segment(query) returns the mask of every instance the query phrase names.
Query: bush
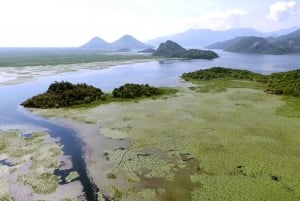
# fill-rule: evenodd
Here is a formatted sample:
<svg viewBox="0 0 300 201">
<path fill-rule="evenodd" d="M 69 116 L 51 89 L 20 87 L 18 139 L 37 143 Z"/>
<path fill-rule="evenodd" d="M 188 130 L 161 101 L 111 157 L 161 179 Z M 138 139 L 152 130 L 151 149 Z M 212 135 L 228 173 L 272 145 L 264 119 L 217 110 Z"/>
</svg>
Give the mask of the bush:
<svg viewBox="0 0 300 201">
<path fill-rule="evenodd" d="M 67 82 L 61 81 L 63 82 L 55 82 L 49 86 L 48 90 L 44 93 L 33 97 L 27 100 L 21 104 L 25 107 L 44 108 L 56 108 L 89 103 L 93 101 L 101 99 L 103 92 L 99 89 L 84 83 L 78 84 L 74 84 Z"/>
<path fill-rule="evenodd" d="M 134 84 L 128 84 L 128 83 L 118 88 L 114 89 L 112 93 L 114 97 L 121 98 L 135 98 L 145 96 L 149 97 L 150 96 L 158 95 L 161 93 L 159 89 L 154 87 L 149 86 L 148 84 L 144 85 Z"/>
</svg>

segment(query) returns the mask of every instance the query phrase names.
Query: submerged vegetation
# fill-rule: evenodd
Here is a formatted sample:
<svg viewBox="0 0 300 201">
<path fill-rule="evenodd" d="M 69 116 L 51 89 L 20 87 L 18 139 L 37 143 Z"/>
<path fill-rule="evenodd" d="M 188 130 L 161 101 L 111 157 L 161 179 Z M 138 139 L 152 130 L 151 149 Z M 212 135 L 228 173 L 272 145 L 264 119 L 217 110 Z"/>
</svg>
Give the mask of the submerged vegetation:
<svg viewBox="0 0 300 201">
<path fill-rule="evenodd" d="M 103 103 L 113 102 L 120 101 L 128 100 L 137 98 L 158 96 L 163 95 L 167 95 L 172 93 L 176 93 L 177 89 L 158 88 L 150 86 L 147 84 L 130 84 L 128 83 L 113 90 L 112 94 L 104 94 L 101 89 L 88 85 L 84 83 L 80 84 L 74 84 L 67 82 L 61 81 L 63 82 L 55 82 L 49 86 L 48 90 L 45 93 L 37 95 L 21 103 L 24 107 L 39 108 L 51 108 L 68 107 L 72 106 L 81 105 L 94 106 Z M 1 143 L 0 148 L 1 150 Z"/>
<path fill-rule="evenodd" d="M 274 73 L 270 75 L 264 75 L 245 70 L 233 69 L 229 68 L 217 67 L 213 67 L 213 68 L 195 71 L 196 72 L 184 73 L 181 77 L 187 81 L 194 81 L 192 80 L 204 81 L 216 79 L 229 79 L 246 80 L 255 81 L 263 83 L 266 83 L 265 90 L 267 93 L 281 95 L 285 95 L 297 97 L 300 97 L 300 69 L 286 72 L 278 73 Z"/>
<path fill-rule="evenodd" d="M 179 90 L 178 96 L 165 99 L 154 100 L 149 99 L 135 103 L 114 103 L 87 110 L 62 110 L 65 116 L 71 117 L 79 113 L 87 118 L 101 119 L 103 124 L 100 130 L 105 136 L 115 138 L 131 138 L 132 142 L 129 147 L 112 148 L 104 155 L 111 164 L 107 171 L 114 174 L 108 175 L 114 188 L 108 185 L 107 190 L 113 198 L 124 200 L 143 200 L 147 197 L 151 200 L 178 200 L 182 201 L 217 200 L 247 200 L 251 201 L 262 200 L 300 200 L 300 181 L 294 178 L 300 178 L 299 170 L 300 160 L 298 156 L 300 139 L 300 126 L 298 118 L 291 118 L 278 112 L 285 102 L 282 97 L 263 93 L 260 87 L 266 84 L 251 81 L 219 79 L 214 79 L 206 82 L 195 82 L 194 89 L 203 85 L 208 89 L 205 93 L 184 87 Z M 215 86 L 224 86 L 225 90 L 215 91 Z M 125 187 L 119 183 L 126 183 Z M 51 111 L 57 114 L 58 110 Z"/>
<path fill-rule="evenodd" d="M 88 120 L 96 123 L 101 117 L 101 124 L 100 133 L 108 137 L 120 139 L 129 138 L 130 142 L 129 146 L 114 147 L 104 152 L 103 156 L 108 162 L 106 178 L 111 183 L 100 187 L 105 191 L 115 200 L 178 200 L 182 201 L 217 200 L 247 200 L 251 201 L 262 200 L 300 200 L 300 181 L 294 178 L 300 178 L 298 168 L 300 164 L 299 152 L 300 134 L 300 103 L 296 93 L 300 90 L 297 86 L 299 77 L 298 70 L 278 74 L 262 75 L 242 70 L 222 68 L 218 67 L 184 74 L 183 78 L 193 82 L 192 86 L 184 86 L 178 90 L 178 95 L 165 99 L 146 99 L 137 103 L 129 102 L 107 104 L 93 109 L 73 109 L 39 110 L 42 115 L 46 114 L 52 116 L 61 115 L 77 121 Z M 115 90 L 121 100 L 121 93 L 125 99 L 134 97 L 147 96 L 146 91 L 152 91 L 151 86 L 143 85 L 127 84 Z M 272 84 L 286 92 L 280 93 L 268 91 Z M 290 95 L 283 97 L 273 95 L 269 93 Z M 294 93 L 288 92 L 287 88 L 295 89 Z M 112 93 L 110 98 L 116 98 Z"/>
<path fill-rule="evenodd" d="M 0 162 L 5 161 L 5 163 L 0 163 L 0 188 L 6 189 L 1 184 L 2 181 L 9 176 L 13 178 L 12 182 L 16 183 L 21 186 L 28 186 L 31 190 L 33 194 L 49 194 L 55 192 L 60 182 L 60 177 L 54 175 L 54 170 L 59 167 L 59 157 L 61 153 L 61 149 L 55 142 L 47 141 L 47 137 L 46 133 L 41 131 L 32 133 L 29 137 L 24 137 L 21 132 L 16 130 L 6 131 L 0 131 L 0 142 L 5 145 L 0 151 Z M 5 200 L 1 196 L 2 189 L 0 189 L 0 200 Z M 9 195 L 5 195 L 6 197 L 10 197 Z"/>
</svg>

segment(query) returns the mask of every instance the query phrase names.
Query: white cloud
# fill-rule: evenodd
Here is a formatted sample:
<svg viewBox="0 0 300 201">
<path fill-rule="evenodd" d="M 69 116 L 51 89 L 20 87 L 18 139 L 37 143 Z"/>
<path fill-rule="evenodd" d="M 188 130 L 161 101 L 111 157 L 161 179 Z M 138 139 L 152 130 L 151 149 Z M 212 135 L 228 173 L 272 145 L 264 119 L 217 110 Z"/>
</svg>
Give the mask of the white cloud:
<svg viewBox="0 0 300 201">
<path fill-rule="evenodd" d="M 275 21 L 283 21 L 287 19 L 291 16 L 295 14 L 296 14 L 297 10 L 296 6 L 296 2 L 295 1 L 291 1 L 287 2 L 280 1 L 280 2 L 275 3 L 270 6 L 270 12 L 268 16 L 266 17 L 268 18 Z"/>
<path fill-rule="evenodd" d="M 155 0 L 135 0 L 135 3 L 143 6 L 148 6 L 152 5 L 157 1 Z"/>
<path fill-rule="evenodd" d="M 232 28 L 236 28 L 240 26 L 240 20 L 243 16 L 247 14 L 247 12 L 241 9 L 230 9 L 232 10 L 220 11 L 215 11 L 207 13 L 199 17 L 193 18 L 189 18 L 182 20 L 181 25 L 184 28 L 195 28 L 219 30 L 224 30 Z"/>
</svg>

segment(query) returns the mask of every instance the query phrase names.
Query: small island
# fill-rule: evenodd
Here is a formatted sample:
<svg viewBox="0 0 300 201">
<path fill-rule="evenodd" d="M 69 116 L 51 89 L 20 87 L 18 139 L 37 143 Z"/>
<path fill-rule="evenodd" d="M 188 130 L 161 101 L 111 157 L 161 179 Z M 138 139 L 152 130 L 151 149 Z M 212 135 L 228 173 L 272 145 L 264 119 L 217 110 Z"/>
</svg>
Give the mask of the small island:
<svg viewBox="0 0 300 201">
<path fill-rule="evenodd" d="M 67 82 L 61 81 L 63 82 L 55 82 L 51 84 L 46 92 L 42 94 L 37 95 L 25 101 L 21 105 L 25 107 L 40 108 L 56 108 L 82 104 L 91 102 L 97 100 L 101 99 L 101 98 L 104 93 L 99 89 L 84 83 L 80 84 L 74 84 Z"/>
<path fill-rule="evenodd" d="M 137 98 L 143 98 L 173 94 L 177 92 L 176 89 L 161 87 L 159 88 L 151 86 L 147 84 L 133 84 L 127 83 L 119 87 L 114 89 L 111 94 L 109 93 L 103 93 L 101 89 L 95 87 L 84 83 L 77 84 L 73 84 L 69 82 L 61 81 L 63 82 L 55 82 L 51 84 L 46 92 L 32 97 L 20 104 L 25 107 L 36 108 L 52 108 L 69 107 L 78 105 L 89 106 L 94 106 L 105 103 L 136 99 Z"/>
<path fill-rule="evenodd" d="M 169 40 L 164 43 L 161 43 L 158 48 L 158 49 L 153 52 L 153 56 L 169 57 L 173 58 L 177 58 L 196 59 L 212 59 L 220 57 L 214 52 L 209 50 L 189 49 L 188 50 L 182 47 L 178 44 L 170 40 Z"/>
</svg>

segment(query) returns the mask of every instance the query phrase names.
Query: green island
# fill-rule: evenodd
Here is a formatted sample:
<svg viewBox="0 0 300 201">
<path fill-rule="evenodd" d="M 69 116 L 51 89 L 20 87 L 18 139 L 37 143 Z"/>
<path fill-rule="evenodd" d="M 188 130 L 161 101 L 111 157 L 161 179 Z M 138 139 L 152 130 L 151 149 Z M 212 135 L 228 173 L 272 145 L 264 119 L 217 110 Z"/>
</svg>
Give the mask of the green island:
<svg viewBox="0 0 300 201">
<path fill-rule="evenodd" d="M 21 103 L 24 107 L 39 108 L 54 108 L 76 106 L 76 105 L 83 106 L 94 106 L 98 104 L 128 100 L 137 98 L 156 97 L 176 93 L 177 90 L 173 89 L 165 88 L 158 88 L 150 86 L 147 84 L 130 84 L 128 83 L 113 90 L 112 94 L 106 93 L 105 95 L 102 90 L 87 84 L 83 83 L 77 84 L 73 84 L 69 82 L 61 81 L 63 82 L 55 82 L 51 84 L 46 92 L 35 96 Z"/>
<path fill-rule="evenodd" d="M 208 50 L 192 49 L 188 49 L 188 50 L 182 47 L 178 44 L 177 43 L 170 40 L 168 40 L 164 43 L 161 43 L 157 49 L 152 54 L 153 56 L 157 56 L 175 58 L 194 59 L 213 59 L 219 57 L 215 52 Z"/>
<path fill-rule="evenodd" d="M 223 68 L 219 67 L 183 74 L 182 78 L 192 82 L 184 82 L 176 94 L 167 98 L 150 99 L 144 99 L 138 102 L 112 102 L 108 104 L 102 104 L 92 108 L 82 108 L 34 109 L 35 113 L 48 117 L 61 117 L 66 118 L 72 122 L 87 125 L 86 121 L 93 122 L 98 126 L 97 120 L 101 120 L 100 133 L 89 133 L 88 138 L 95 138 L 99 135 L 115 139 L 130 139 L 129 145 L 125 146 L 116 145 L 106 150 L 96 145 L 93 148 L 102 152 L 107 163 L 105 177 L 97 180 L 98 170 L 92 171 L 97 164 L 101 166 L 98 156 L 89 158 L 94 162 L 90 165 L 91 174 L 99 188 L 105 192 L 114 200 L 176 200 L 180 201 L 219 200 L 246 200 L 250 201 L 265 200 L 281 201 L 286 200 L 300 200 L 300 178 L 298 167 L 300 167 L 299 149 L 300 139 L 300 101 L 298 97 L 299 86 L 297 90 L 298 70 L 270 75 L 262 75 L 241 70 Z"/>
</svg>

